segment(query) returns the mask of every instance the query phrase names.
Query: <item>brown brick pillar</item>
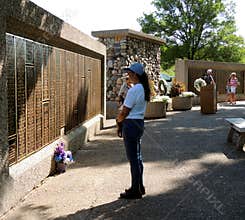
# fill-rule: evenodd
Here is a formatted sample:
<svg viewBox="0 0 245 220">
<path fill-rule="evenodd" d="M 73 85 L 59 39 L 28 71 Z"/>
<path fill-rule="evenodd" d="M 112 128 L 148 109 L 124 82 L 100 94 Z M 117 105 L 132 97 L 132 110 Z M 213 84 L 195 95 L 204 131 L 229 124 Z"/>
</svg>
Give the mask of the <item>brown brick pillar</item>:
<svg viewBox="0 0 245 220">
<path fill-rule="evenodd" d="M 9 174 L 8 169 L 8 130 L 7 128 L 8 120 L 7 95 L 7 80 L 5 68 L 5 60 L 6 44 L 5 40 L 6 30 L 6 23 L 5 16 L 7 12 L 6 3 L 7 0 L 0 0 L 0 4 L 1 8 L 0 13 L 0 64 L 0 215 L 3 208 L 4 202 L 5 187 L 6 187 Z"/>
</svg>

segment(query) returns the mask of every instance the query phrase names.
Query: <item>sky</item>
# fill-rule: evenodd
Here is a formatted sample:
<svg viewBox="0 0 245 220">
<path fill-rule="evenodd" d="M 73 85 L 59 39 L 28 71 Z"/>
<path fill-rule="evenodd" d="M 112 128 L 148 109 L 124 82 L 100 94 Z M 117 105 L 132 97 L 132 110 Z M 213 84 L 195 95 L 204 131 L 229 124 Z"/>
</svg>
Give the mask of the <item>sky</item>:
<svg viewBox="0 0 245 220">
<path fill-rule="evenodd" d="M 90 36 L 92 31 L 108 30 L 117 29 L 132 29 L 136 31 L 140 31 L 140 26 L 137 21 L 137 18 L 141 17 L 145 11 L 146 14 L 151 12 L 155 9 L 151 4 L 152 0 L 93 0 L 34 0 L 30 0 L 55 15 L 61 18 L 68 23 L 77 28 L 84 33 Z M 235 18 L 236 16 L 236 25 L 238 29 L 237 34 L 245 38 L 245 27 L 244 23 L 245 19 L 245 14 L 244 10 L 245 6 L 245 0 L 233 0 L 237 3 Z"/>
</svg>

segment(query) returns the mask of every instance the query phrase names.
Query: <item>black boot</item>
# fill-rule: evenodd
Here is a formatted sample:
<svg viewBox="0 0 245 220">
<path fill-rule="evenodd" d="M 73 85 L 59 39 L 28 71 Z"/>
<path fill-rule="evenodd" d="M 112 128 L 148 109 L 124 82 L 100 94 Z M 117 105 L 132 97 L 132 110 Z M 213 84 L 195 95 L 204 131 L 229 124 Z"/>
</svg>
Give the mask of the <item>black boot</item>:
<svg viewBox="0 0 245 220">
<path fill-rule="evenodd" d="M 125 191 L 125 192 L 120 194 L 120 198 L 127 199 L 141 199 L 142 197 L 142 193 L 138 190 L 134 190 L 131 188 L 126 190 Z"/>
<path fill-rule="evenodd" d="M 140 187 L 140 193 L 143 195 L 145 195 L 145 188 L 142 184 Z M 125 189 L 125 193 L 126 192 L 130 190 L 132 189 L 130 187 L 129 189 Z"/>
<path fill-rule="evenodd" d="M 140 191 L 142 195 L 145 195 L 145 187 L 142 185 L 140 185 Z"/>
</svg>

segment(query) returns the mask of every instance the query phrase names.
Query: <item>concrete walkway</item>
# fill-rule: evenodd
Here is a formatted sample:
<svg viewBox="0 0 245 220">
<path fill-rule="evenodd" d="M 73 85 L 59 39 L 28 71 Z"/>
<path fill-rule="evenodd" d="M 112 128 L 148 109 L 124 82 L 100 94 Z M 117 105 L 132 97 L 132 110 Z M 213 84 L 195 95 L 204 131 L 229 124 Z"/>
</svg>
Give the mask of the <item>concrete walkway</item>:
<svg viewBox="0 0 245 220">
<path fill-rule="evenodd" d="M 233 145 L 226 143 L 229 126 L 223 119 L 227 117 L 245 117 L 245 102 L 239 102 L 233 106 L 222 104 L 218 105 L 218 113 L 209 115 L 201 115 L 199 107 L 195 107 L 190 111 L 168 112 L 165 119 L 152 120 L 146 121 L 143 142 L 143 152 L 145 169 L 144 174 L 146 195 L 143 199 L 134 201 L 118 200 L 119 194 L 130 184 L 129 167 L 126 158 L 122 140 L 116 136 L 115 127 L 110 127 L 115 121 L 108 121 L 108 126 L 88 144 L 78 151 L 75 157 L 76 162 L 69 167 L 66 173 L 48 178 L 38 187 L 28 194 L 24 200 L 13 210 L 8 213 L 3 219 L 16 219 L 20 220 L 45 219 L 51 220 L 76 219 L 179 219 L 245 219 L 245 153 L 235 151 Z"/>
</svg>

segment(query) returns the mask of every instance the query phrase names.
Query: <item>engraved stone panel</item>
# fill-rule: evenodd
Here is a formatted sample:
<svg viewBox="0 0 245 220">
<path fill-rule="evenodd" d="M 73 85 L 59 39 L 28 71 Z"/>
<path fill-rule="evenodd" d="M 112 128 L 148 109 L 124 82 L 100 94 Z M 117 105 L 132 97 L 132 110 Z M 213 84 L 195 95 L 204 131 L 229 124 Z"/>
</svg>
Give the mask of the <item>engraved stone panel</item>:
<svg viewBox="0 0 245 220">
<path fill-rule="evenodd" d="M 15 99 L 16 101 L 15 88 L 15 53 L 14 36 L 10 35 L 7 35 L 6 38 L 6 61 L 7 81 L 7 88 L 8 102 L 8 136 L 15 135 L 16 133 L 16 106 Z"/>
<path fill-rule="evenodd" d="M 17 86 L 17 118 L 18 128 L 17 126 L 18 132 L 18 159 L 24 157 L 26 154 L 26 105 L 25 107 L 26 101 L 26 93 L 25 72 L 25 40 L 24 40 L 20 38 L 15 38 L 16 40 L 16 65 L 17 83 L 16 88 Z"/>
<path fill-rule="evenodd" d="M 26 66 L 26 76 L 27 88 L 26 95 L 27 93 L 26 106 L 26 143 L 27 153 L 31 153 L 31 152 L 35 151 L 36 147 L 36 142 L 35 144 L 36 136 L 35 138 L 36 132 L 36 120 L 35 115 L 36 117 L 35 106 L 35 87 L 36 79 L 33 66 Z"/>
<path fill-rule="evenodd" d="M 38 44 L 35 44 L 34 47 L 34 63 L 36 79 L 35 89 L 36 99 L 35 107 L 36 121 L 36 149 L 40 149 L 42 146 L 42 45 Z"/>
<path fill-rule="evenodd" d="M 48 64 L 48 68 L 50 79 L 50 89 L 49 87 L 50 93 L 50 102 L 49 108 L 50 106 L 49 123 L 49 142 L 50 142 L 55 139 L 55 125 L 56 101 L 55 97 L 56 81 L 55 62 L 55 56 L 54 49 L 50 48 L 49 49 L 49 55 Z"/>
<path fill-rule="evenodd" d="M 33 48 L 34 42 L 27 40 L 26 41 L 26 64 L 33 64 L 34 62 L 34 50 Z"/>
</svg>

